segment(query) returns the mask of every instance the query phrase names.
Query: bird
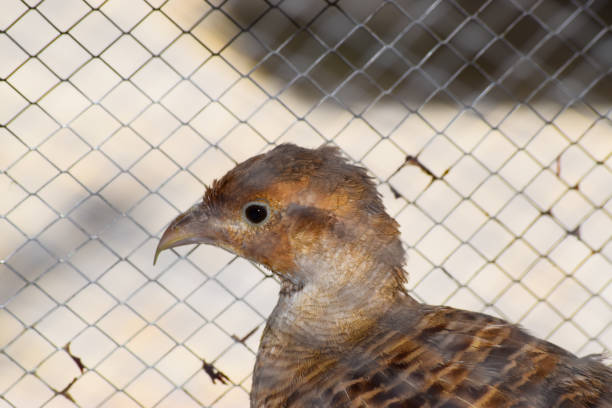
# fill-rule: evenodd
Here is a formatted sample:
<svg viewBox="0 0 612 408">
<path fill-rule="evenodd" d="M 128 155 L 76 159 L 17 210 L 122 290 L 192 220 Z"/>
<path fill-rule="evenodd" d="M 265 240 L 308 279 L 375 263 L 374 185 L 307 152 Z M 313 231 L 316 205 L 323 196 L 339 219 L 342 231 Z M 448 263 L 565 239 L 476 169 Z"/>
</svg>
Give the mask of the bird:
<svg viewBox="0 0 612 408">
<path fill-rule="evenodd" d="M 349 162 L 337 147 L 325 145 L 312 150 L 291 144 L 283 144 L 240 163 L 206 189 L 202 200 L 174 219 L 162 235 L 155 253 L 155 261 L 161 251 L 187 244 L 205 244 L 217 246 L 268 268 L 280 279 L 278 302 L 267 320 L 256 357 L 250 399 L 250 407 L 448 407 L 612 408 L 612 370 L 599 355 L 579 357 L 551 343 L 532 336 L 518 326 L 482 313 L 420 303 L 406 290 L 405 252 L 396 222 L 386 211 L 373 179 L 365 169 Z"/>
</svg>

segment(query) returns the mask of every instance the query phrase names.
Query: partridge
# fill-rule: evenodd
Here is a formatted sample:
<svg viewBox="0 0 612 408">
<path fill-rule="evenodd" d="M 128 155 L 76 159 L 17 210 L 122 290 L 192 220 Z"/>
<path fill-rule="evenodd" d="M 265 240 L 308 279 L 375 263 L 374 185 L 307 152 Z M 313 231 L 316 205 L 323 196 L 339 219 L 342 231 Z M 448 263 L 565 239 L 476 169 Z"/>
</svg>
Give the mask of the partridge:
<svg viewBox="0 0 612 408">
<path fill-rule="evenodd" d="M 486 314 L 418 303 L 406 292 L 405 252 L 400 241 L 397 222 L 387 214 L 373 182 L 364 169 L 350 164 L 335 147 L 325 146 L 313 150 L 285 144 L 240 163 L 206 190 L 202 201 L 172 221 L 160 240 L 155 257 L 163 250 L 185 244 L 208 244 L 217 246 L 270 268 L 281 280 L 279 300 L 268 321 L 262 336 L 254 370 L 250 407 L 465 407 L 612 408 L 612 370 L 597 356 L 578 357 L 546 341 L 533 337 L 517 326 Z"/>
</svg>

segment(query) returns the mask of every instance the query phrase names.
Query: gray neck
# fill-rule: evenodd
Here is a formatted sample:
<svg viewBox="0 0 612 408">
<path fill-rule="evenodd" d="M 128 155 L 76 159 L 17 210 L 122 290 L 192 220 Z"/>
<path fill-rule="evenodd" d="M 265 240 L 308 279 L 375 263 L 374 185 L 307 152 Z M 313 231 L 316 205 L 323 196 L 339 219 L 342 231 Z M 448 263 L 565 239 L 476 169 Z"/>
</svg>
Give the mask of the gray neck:
<svg viewBox="0 0 612 408">
<path fill-rule="evenodd" d="M 299 260 L 300 271 L 287 286 L 291 288 L 282 292 L 277 305 L 268 321 L 270 340 L 276 338 L 286 345 L 287 341 L 315 346 L 320 342 L 324 346 L 339 345 L 355 336 L 358 331 L 365 330 L 392 306 L 396 297 L 403 292 L 398 286 L 396 274 L 392 267 L 374 261 L 363 256 L 363 252 L 353 254 L 343 250 L 341 254 L 326 254 L 314 261 Z"/>
</svg>

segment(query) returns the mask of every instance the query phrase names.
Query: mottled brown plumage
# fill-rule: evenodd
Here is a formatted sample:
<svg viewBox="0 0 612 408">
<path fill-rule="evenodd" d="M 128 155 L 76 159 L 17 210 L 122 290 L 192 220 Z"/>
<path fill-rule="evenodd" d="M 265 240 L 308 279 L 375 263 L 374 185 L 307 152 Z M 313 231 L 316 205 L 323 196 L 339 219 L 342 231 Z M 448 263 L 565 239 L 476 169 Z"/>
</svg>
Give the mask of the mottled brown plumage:
<svg viewBox="0 0 612 408">
<path fill-rule="evenodd" d="M 512 324 L 483 314 L 417 303 L 405 291 L 404 257 L 396 222 L 387 215 L 371 180 L 363 169 L 347 163 L 335 148 L 304 149 L 293 145 L 281 145 L 269 152 L 252 158 L 237 166 L 206 191 L 203 201 L 173 221 L 162 237 L 157 251 L 191 242 L 217 245 L 268 267 L 282 280 L 281 295 L 263 334 L 254 373 L 251 407 L 591 407 L 612 408 L 612 371 L 596 358 L 579 358 L 548 342 L 534 338 Z"/>
</svg>

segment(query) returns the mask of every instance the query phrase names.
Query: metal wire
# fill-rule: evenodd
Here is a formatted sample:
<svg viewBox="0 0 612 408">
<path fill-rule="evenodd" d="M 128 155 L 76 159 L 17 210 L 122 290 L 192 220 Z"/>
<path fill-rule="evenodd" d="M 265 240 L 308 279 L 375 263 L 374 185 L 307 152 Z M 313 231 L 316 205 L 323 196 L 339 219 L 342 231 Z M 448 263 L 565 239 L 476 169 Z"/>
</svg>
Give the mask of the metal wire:
<svg viewBox="0 0 612 408">
<path fill-rule="evenodd" d="M 4 0 L 0 20 L 0 215 L 0 407 L 70 406 L 99 407 L 247 407 L 253 363 L 264 322 L 275 303 L 279 285 L 270 272 L 221 250 L 205 246 L 181 248 L 163 255 L 155 268 L 150 264 L 158 237 L 169 220 L 199 199 L 206 185 L 244 159 L 287 141 L 314 148 L 325 142 L 337 145 L 353 160 L 365 166 L 379 182 L 386 208 L 399 222 L 408 253 L 409 289 L 420 301 L 466 308 L 501 316 L 580 355 L 612 350 L 612 51 L 611 18 L 605 1 L 374 1 L 224 0 Z"/>
</svg>

